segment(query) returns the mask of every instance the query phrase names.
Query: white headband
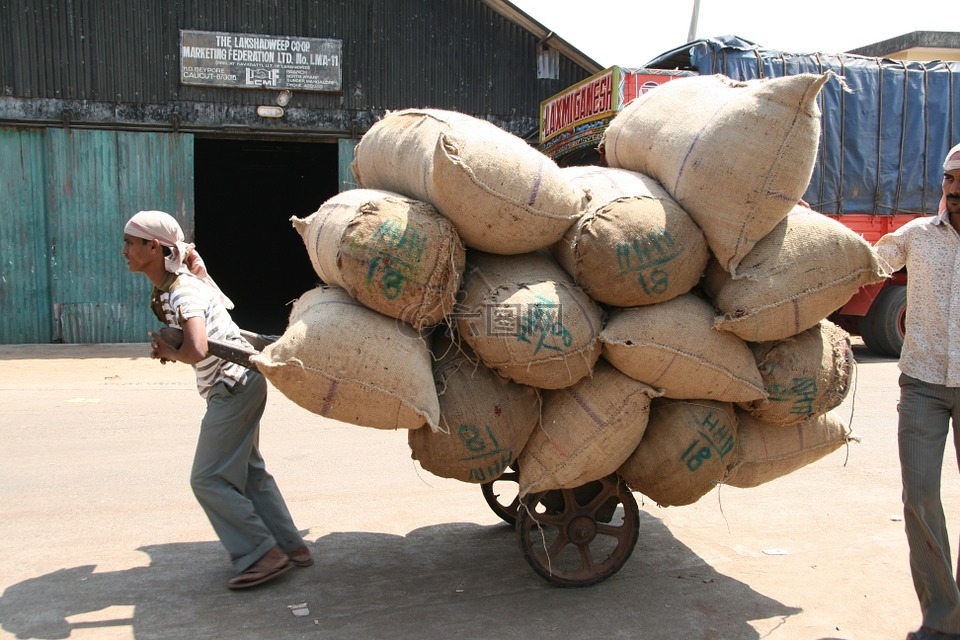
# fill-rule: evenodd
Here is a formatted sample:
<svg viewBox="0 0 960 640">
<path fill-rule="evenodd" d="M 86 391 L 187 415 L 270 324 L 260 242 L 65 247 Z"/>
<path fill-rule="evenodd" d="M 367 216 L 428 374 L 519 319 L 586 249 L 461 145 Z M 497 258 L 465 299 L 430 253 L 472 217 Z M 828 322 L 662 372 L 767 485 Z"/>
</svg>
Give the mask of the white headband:
<svg viewBox="0 0 960 640">
<path fill-rule="evenodd" d="M 944 162 L 943 168 L 944 172 L 952 171 L 960 169 L 960 144 L 958 144 L 949 151 Z"/>
<path fill-rule="evenodd" d="M 125 224 L 124 233 L 132 236 L 149 240 L 157 240 L 161 245 L 171 249 L 170 255 L 165 257 L 165 268 L 168 272 L 175 273 L 187 272 L 184 262 L 192 247 L 186 243 L 182 229 L 176 219 L 162 211 L 149 210 L 138 212 Z"/>
</svg>

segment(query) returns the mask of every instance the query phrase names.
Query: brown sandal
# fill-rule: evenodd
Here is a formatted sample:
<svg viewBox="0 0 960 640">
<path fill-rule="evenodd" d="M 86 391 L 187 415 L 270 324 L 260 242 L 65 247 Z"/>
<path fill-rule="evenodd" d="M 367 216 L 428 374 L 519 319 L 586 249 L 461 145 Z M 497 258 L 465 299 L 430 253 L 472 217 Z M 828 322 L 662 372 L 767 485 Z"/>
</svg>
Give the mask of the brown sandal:
<svg viewBox="0 0 960 640">
<path fill-rule="evenodd" d="M 308 567 L 314 564 L 314 560 L 309 550 L 306 546 L 302 546 L 288 553 L 291 562 L 298 567 Z"/>
<path fill-rule="evenodd" d="M 228 589 L 242 589 L 256 586 L 277 578 L 293 568 L 292 564 L 287 556 L 277 547 L 273 547 L 252 566 L 228 581 Z"/>
</svg>

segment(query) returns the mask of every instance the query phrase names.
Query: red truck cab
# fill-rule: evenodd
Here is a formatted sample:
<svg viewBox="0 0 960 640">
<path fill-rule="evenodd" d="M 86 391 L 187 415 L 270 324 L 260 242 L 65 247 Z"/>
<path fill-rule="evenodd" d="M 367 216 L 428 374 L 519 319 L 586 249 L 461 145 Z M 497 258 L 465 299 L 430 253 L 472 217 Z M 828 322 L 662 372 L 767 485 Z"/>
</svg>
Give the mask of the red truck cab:
<svg viewBox="0 0 960 640">
<path fill-rule="evenodd" d="M 907 276 L 905 270 L 900 270 L 884 281 L 862 287 L 845 305 L 831 315 L 829 319 L 853 335 L 860 335 L 868 349 L 876 354 L 891 357 L 899 357 L 905 335 L 906 293 Z M 884 235 L 899 228 L 911 220 L 925 214 L 900 214 L 888 216 L 865 214 L 844 214 L 840 215 L 828 215 L 873 244 Z"/>
</svg>

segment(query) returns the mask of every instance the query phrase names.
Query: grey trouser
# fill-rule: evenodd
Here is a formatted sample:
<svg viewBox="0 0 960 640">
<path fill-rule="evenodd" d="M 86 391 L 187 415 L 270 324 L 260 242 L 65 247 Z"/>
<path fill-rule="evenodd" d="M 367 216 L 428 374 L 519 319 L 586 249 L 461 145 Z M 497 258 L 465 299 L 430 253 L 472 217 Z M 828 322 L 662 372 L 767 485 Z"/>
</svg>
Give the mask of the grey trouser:
<svg viewBox="0 0 960 640">
<path fill-rule="evenodd" d="M 960 389 L 927 383 L 901 373 L 898 436 L 903 488 L 904 520 L 910 555 L 910 566 L 922 613 L 922 624 L 945 633 L 960 633 L 960 591 L 957 577 L 953 573 L 950 545 L 941 499 L 941 472 L 945 447 L 951 419 L 953 423 L 954 446 L 960 463 L 960 439 L 957 428 L 960 417 Z"/>
<path fill-rule="evenodd" d="M 216 385 L 207 396 L 207 410 L 202 421 L 191 477 L 191 485 L 195 495 L 228 553 L 236 570 L 242 572 L 251 566 L 276 544 L 288 553 L 304 544 L 274 479 L 266 470 L 258 448 L 260 419 L 265 409 L 267 386 L 262 374 L 249 370 L 243 381 L 231 390 L 223 383 Z"/>
</svg>

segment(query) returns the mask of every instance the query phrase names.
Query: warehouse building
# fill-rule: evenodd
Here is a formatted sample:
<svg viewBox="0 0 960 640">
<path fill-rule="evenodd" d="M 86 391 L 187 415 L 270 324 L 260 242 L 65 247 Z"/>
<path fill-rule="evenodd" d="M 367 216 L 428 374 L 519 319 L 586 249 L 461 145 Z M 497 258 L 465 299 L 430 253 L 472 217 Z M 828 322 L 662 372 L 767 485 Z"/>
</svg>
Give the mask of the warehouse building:
<svg viewBox="0 0 960 640">
<path fill-rule="evenodd" d="M 350 171 L 354 146 L 366 130 L 389 110 L 427 106 L 479 116 L 535 144 L 540 101 L 601 70 L 600 66 L 505 0 L 286 0 L 199 0 L 80 2 L 11 0 L 0 5 L 0 307 L 0 344 L 141 342 L 156 324 L 148 309 L 146 279 L 128 272 L 120 253 L 123 223 L 139 209 L 162 209 L 176 216 L 220 285 L 235 303 L 234 317 L 243 328 L 275 334 L 284 329 L 291 301 L 318 282 L 300 239 L 288 219 L 308 215 L 339 191 L 355 187 Z"/>
</svg>

